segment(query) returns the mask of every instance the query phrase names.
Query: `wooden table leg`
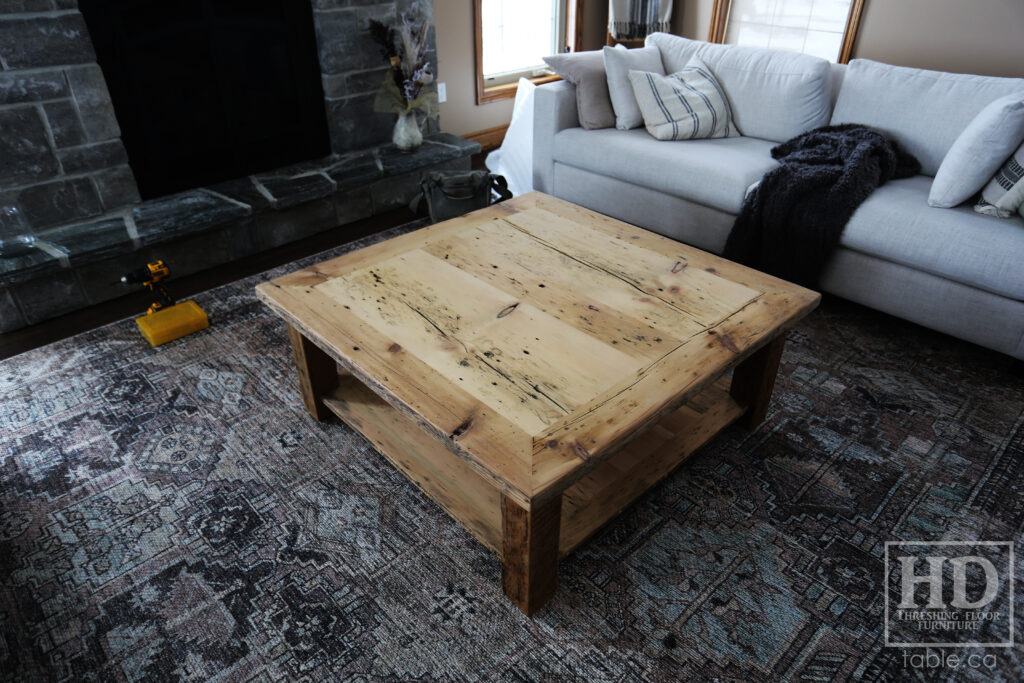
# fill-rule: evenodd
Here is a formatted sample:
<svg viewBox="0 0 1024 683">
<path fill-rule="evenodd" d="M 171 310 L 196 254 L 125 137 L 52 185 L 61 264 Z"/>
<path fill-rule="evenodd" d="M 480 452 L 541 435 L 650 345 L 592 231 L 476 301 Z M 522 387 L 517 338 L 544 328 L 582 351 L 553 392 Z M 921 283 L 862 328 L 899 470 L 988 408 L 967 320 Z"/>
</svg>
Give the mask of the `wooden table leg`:
<svg viewBox="0 0 1024 683">
<path fill-rule="evenodd" d="M 336 387 L 338 379 L 337 365 L 333 359 L 291 325 L 287 325 L 304 405 L 311 415 L 318 421 L 324 420 L 330 413 L 320 398 L 329 393 Z"/>
<path fill-rule="evenodd" d="M 528 511 L 509 498 L 502 496 L 502 520 L 503 538 L 502 561 L 502 583 L 505 594 L 529 617 L 554 595 L 557 583 L 559 532 L 561 521 L 561 495 Z"/>
<path fill-rule="evenodd" d="M 754 429 L 765 419 L 772 394 L 779 364 L 785 343 L 784 333 L 770 342 L 736 367 L 734 371 L 729 394 L 741 405 L 747 408 L 745 415 L 741 419 L 741 423 L 749 429 Z"/>
</svg>

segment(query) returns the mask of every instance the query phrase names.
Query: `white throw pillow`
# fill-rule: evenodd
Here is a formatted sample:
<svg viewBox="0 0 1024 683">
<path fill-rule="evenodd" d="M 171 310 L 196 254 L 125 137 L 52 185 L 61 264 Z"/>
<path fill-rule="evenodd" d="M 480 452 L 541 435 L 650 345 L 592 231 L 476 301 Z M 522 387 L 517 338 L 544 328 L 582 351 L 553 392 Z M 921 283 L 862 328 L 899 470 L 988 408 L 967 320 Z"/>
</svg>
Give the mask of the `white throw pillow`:
<svg viewBox="0 0 1024 683">
<path fill-rule="evenodd" d="M 703 61 L 695 57 L 681 71 L 667 76 L 650 72 L 630 71 L 629 76 L 647 131 L 658 140 L 677 140 L 733 137 L 739 135 L 732 122 L 732 113 L 727 99 L 719 83 Z"/>
<path fill-rule="evenodd" d="M 603 47 L 603 53 L 609 93 L 616 119 L 616 129 L 627 130 L 639 127 L 644 123 L 629 77 L 629 72 L 633 70 L 664 74 L 660 51 L 656 46 L 632 49 L 626 49 L 621 45 L 614 47 Z"/>
<path fill-rule="evenodd" d="M 1024 145 L 1021 145 L 996 173 L 989 183 L 983 188 L 980 200 L 975 207 L 975 211 L 984 214 L 1004 218 L 1010 218 L 1015 211 L 1024 211 Z"/>
<path fill-rule="evenodd" d="M 1024 140 L 1024 92 L 1020 92 L 996 99 L 980 111 L 957 138 L 945 156 L 936 174 L 929 193 L 928 205 L 940 208 L 951 208 L 969 199 L 978 192 L 1000 167 L 1007 158 Z"/>
</svg>

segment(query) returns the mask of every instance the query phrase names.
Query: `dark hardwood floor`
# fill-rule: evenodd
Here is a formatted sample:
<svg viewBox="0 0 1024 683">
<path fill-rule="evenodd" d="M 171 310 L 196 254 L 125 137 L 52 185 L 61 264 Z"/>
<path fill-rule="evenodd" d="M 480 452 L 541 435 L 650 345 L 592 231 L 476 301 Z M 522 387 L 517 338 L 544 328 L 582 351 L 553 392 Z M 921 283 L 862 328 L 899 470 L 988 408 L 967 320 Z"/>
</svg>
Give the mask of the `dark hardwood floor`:
<svg viewBox="0 0 1024 683">
<path fill-rule="evenodd" d="M 283 246 L 205 271 L 182 277 L 174 277 L 172 263 L 172 276 L 165 281 L 168 289 L 176 299 L 183 300 L 197 293 L 360 238 L 413 220 L 417 217 L 407 209 L 400 209 L 330 230 Z M 0 360 L 53 342 L 127 317 L 144 313 L 151 300 L 150 293 L 139 287 L 133 293 L 18 330 L 0 334 Z"/>
</svg>

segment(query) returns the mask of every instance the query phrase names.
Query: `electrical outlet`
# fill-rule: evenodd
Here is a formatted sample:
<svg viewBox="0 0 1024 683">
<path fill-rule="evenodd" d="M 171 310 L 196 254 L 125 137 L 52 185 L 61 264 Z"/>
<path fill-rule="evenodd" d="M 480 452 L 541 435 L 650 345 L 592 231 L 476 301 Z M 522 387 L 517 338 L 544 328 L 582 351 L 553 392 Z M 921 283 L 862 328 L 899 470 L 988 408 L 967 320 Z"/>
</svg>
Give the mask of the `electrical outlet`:
<svg viewBox="0 0 1024 683">
<path fill-rule="evenodd" d="M 437 85 L 437 94 L 439 103 L 445 103 L 447 98 L 446 89 L 446 82 L 439 82 Z"/>
</svg>

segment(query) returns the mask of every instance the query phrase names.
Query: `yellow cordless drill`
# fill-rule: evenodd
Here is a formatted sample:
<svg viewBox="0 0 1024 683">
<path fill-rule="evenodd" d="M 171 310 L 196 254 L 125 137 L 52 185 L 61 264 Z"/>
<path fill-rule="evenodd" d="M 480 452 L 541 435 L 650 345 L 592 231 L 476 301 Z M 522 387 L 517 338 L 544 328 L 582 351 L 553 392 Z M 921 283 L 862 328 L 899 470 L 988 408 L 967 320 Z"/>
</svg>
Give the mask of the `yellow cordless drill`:
<svg viewBox="0 0 1024 683">
<path fill-rule="evenodd" d="M 125 284 L 141 284 L 152 292 L 156 298 L 147 311 L 147 315 L 151 315 L 159 310 L 175 305 L 174 301 L 166 290 L 159 282 L 170 274 L 170 270 L 161 259 L 144 267 L 130 271 L 121 278 L 121 282 Z"/>
<path fill-rule="evenodd" d="M 197 331 L 207 328 L 209 324 L 207 314 L 192 300 L 178 304 L 159 282 L 170 275 L 170 270 L 161 259 L 127 273 L 120 279 L 123 284 L 141 284 L 152 292 L 155 298 L 150 305 L 145 315 L 135 320 L 144 337 L 155 347 Z"/>
</svg>

